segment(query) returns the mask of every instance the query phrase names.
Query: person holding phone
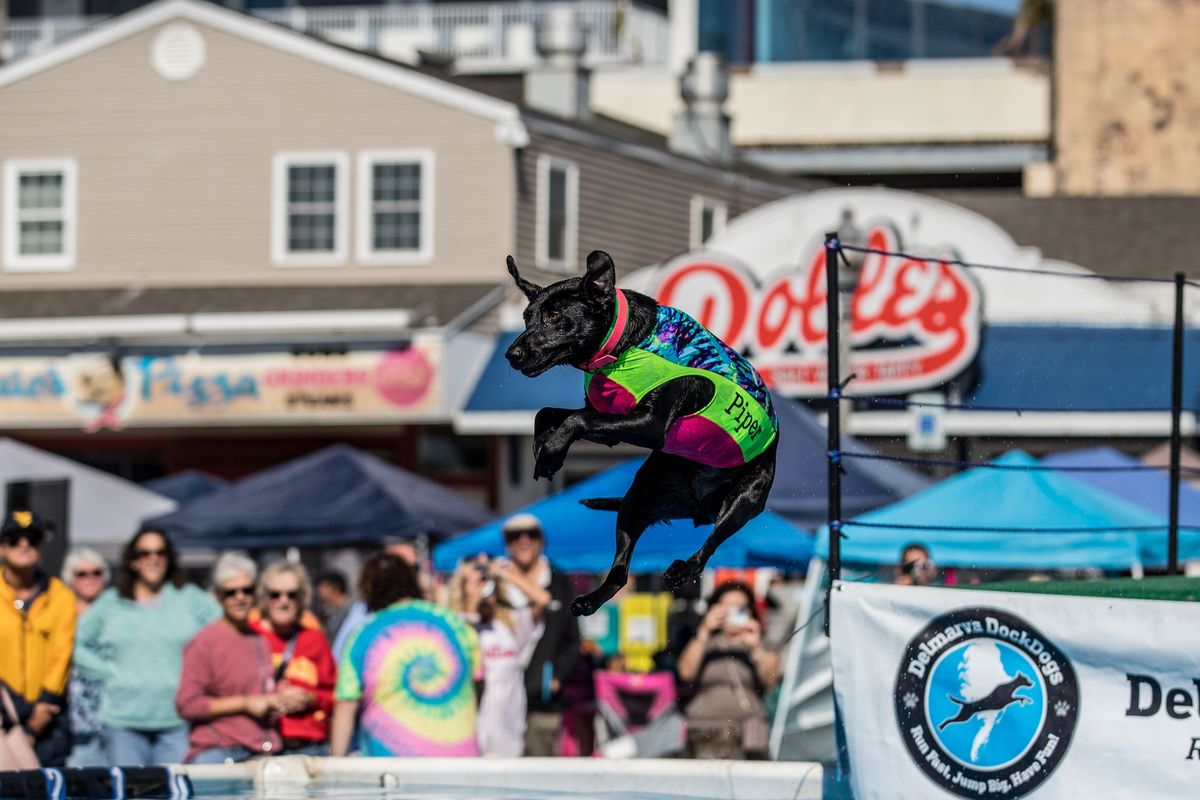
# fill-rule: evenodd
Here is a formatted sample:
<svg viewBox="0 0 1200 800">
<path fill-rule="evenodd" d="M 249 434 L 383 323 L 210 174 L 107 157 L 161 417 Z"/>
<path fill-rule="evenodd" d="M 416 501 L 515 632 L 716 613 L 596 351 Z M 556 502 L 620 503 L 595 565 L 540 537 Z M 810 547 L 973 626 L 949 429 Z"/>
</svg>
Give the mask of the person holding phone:
<svg viewBox="0 0 1200 800">
<path fill-rule="evenodd" d="M 517 757 L 523 755 L 526 726 L 527 700 L 524 684 L 524 665 L 520 654 L 532 643 L 536 621 L 550 594 L 535 585 L 521 584 L 519 589 L 530 597 L 530 605 L 514 608 L 509 599 L 509 581 L 504 575 L 515 575 L 517 581 L 522 580 L 511 564 L 490 561 L 486 555 L 461 561 L 449 585 L 448 606 L 476 629 L 480 641 L 485 685 L 478 712 L 477 734 L 481 753 L 486 756 Z"/>
<path fill-rule="evenodd" d="M 769 729 L 763 695 L 780 680 L 779 657 L 764 645 L 762 624 L 755 606 L 753 590 L 742 582 L 727 582 L 717 587 L 708 600 L 707 609 L 695 635 L 680 654 L 677 669 L 681 680 L 695 685 L 695 694 L 685 710 L 688 732 L 687 748 L 690 758 L 766 759 Z"/>
<path fill-rule="evenodd" d="M 534 607 L 536 625 L 531 645 L 523 653 L 527 707 L 524 756 L 550 757 L 560 754 L 558 745 L 567 698 L 563 688 L 574 672 L 580 653 L 581 636 L 577 619 L 570 613 L 569 606 L 574 594 L 567 575 L 555 568 L 544 554 L 546 539 L 541 521 L 530 513 L 520 513 L 506 520 L 502 528 L 507 558 L 497 560 L 495 566 L 510 584 L 505 596 L 514 609 Z"/>
<path fill-rule="evenodd" d="M 902 548 L 900 561 L 894 572 L 894 584 L 899 585 L 929 586 L 935 583 L 938 576 L 938 570 L 936 565 L 933 561 L 927 548 L 919 543 L 912 543 Z"/>
</svg>

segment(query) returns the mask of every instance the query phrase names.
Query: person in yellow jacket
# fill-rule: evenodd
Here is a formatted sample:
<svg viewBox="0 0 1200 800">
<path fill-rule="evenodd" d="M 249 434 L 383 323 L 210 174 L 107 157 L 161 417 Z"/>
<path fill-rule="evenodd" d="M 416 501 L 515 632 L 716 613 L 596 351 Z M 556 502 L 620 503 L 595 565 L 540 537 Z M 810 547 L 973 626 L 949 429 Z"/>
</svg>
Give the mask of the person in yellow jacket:
<svg viewBox="0 0 1200 800">
<path fill-rule="evenodd" d="M 31 738 L 43 766 L 63 765 L 71 745 L 65 695 L 74 641 L 76 617 L 76 601 L 71 591 L 58 579 L 47 575 L 40 567 L 40 548 L 49 532 L 44 522 L 28 511 L 13 511 L 0 526 L 0 643 L 0 680 L 12 695 L 22 725 Z"/>
</svg>

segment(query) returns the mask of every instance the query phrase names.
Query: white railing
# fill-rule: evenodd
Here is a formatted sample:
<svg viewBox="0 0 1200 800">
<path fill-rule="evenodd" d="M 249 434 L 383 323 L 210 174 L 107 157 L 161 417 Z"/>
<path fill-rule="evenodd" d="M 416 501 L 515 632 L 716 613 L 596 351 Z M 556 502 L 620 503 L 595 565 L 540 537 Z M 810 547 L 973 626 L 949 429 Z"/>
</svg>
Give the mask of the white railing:
<svg viewBox="0 0 1200 800">
<path fill-rule="evenodd" d="M 97 26 L 106 20 L 107 16 L 63 16 L 61 17 L 44 17 L 30 20 L 10 19 L 4 26 L 4 37 L 0 44 L 0 59 L 6 62 L 28 55 L 39 53 L 61 42 Z"/>
<path fill-rule="evenodd" d="M 250 12 L 265 20 L 329 39 L 339 44 L 406 61 L 415 61 L 420 50 L 453 57 L 460 71 L 486 71 L 525 67 L 536 62 L 535 31 L 553 4 L 528 2 L 494 3 L 475 2 L 440 5 L 386 5 L 351 7 L 298 7 L 254 10 Z M 665 14 L 627 0 L 586 0 L 570 4 L 587 34 L 586 64 L 666 64 L 670 29 Z M 8 61 L 39 52 L 102 23 L 106 17 L 46 17 L 33 20 L 9 20 L 0 52 Z"/>
</svg>

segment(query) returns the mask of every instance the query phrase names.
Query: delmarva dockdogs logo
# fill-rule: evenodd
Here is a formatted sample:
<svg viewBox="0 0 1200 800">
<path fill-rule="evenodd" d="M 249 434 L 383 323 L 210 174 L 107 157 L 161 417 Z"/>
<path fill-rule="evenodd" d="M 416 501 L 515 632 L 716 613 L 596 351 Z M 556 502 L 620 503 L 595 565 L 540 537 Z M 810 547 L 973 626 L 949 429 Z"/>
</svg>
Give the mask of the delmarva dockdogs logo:
<svg viewBox="0 0 1200 800">
<path fill-rule="evenodd" d="M 936 618 L 909 642 L 898 675 L 894 697 L 898 723 L 905 745 L 919 768 L 940 787 L 963 798 L 1016 798 L 1028 795 L 1050 776 L 1067 751 L 1075 727 L 1079 698 L 1075 671 L 1060 649 L 1033 627 L 1013 614 L 989 608 L 960 609 Z"/>
</svg>

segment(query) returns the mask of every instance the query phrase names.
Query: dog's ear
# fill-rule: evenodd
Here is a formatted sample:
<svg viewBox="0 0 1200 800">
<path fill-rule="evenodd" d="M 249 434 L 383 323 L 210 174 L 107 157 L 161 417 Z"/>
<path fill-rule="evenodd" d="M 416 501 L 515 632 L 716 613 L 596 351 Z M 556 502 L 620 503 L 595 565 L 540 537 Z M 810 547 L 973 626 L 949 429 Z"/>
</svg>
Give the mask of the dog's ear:
<svg viewBox="0 0 1200 800">
<path fill-rule="evenodd" d="M 531 301 L 540 293 L 543 287 L 537 285 L 524 279 L 520 275 L 515 260 L 510 254 L 506 260 L 508 271 L 513 278 L 519 290 Z"/>
<path fill-rule="evenodd" d="M 588 255 L 584 282 L 592 291 L 604 298 L 610 297 L 614 293 L 616 284 L 615 273 L 615 266 L 610 256 L 605 252 L 597 250 Z"/>
</svg>

